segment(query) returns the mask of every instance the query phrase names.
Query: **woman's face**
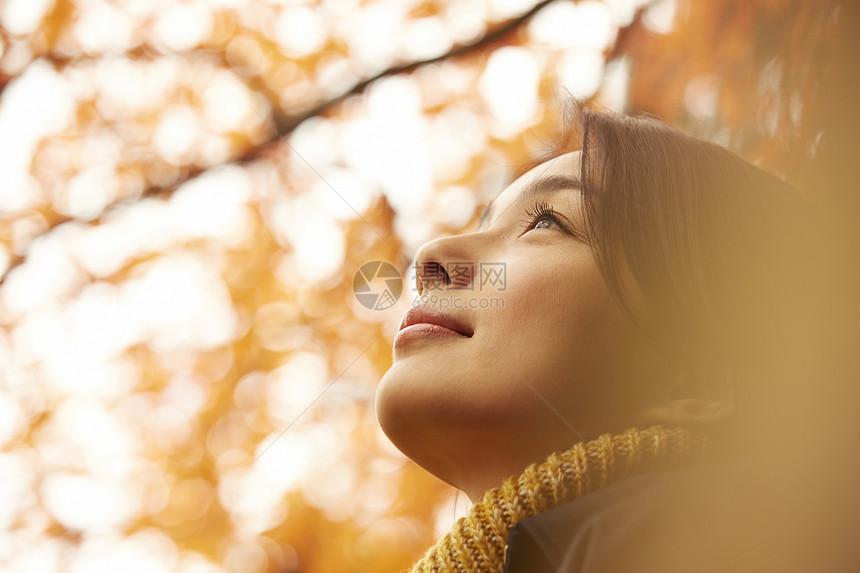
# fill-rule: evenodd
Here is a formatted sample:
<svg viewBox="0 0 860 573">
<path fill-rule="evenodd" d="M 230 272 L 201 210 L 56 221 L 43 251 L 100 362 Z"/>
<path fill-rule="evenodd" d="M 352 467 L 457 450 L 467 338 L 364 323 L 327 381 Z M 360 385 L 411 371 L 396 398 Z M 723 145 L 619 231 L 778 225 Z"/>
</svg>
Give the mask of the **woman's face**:
<svg viewBox="0 0 860 573">
<path fill-rule="evenodd" d="M 658 356 L 607 290 L 584 234 L 578 186 L 579 151 L 552 158 L 523 175 L 495 198 L 475 232 L 428 241 L 415 256 L 420 295 L 413 305 L 452 318 L 469 337 L 424 326 L 401 329 L 394 341 L 393 364 L 384 376 L 377 392 L 377 413 L 382 428 L 400 450 L 435 475 L 475 496 L 551 453 L 584 439 L 633 426 L 638 412 L 649 403 L 645 390 L 652 380 L 660 380 Z"/>
</svg>

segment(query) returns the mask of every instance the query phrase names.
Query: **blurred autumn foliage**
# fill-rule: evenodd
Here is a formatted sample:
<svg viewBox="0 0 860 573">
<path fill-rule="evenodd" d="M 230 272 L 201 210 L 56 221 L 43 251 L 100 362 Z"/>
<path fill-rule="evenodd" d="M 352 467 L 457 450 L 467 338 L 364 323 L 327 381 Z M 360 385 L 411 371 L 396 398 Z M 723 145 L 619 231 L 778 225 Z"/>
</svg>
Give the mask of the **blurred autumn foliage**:
<svg viewBox="0 0 860 573">
<path fill-rule="evenodd" d="M 159 1 L 135 0 L 8 0 L 0 9 L 0 169 L 0 326 L 0 560 L 7 571 L 70 570 L 292 572 L 399 571 L 409 566 L 467 505 L 454 491 L 405 460 L 378 430 L 373 410 L 374 386 L 390 364 L 391 339 L 411 292 L 389 310 L 371 311 L 356 303 L 351 290 L 354 273 L 367 260 L 391 260 L 409 282 L 411 254 L 427 239 L 468 228 L 483 203 L 524 163 L 542 153 L 559 129 L 561 88 L 595 106 L 649 112 L 695 135 L 720 142 L 849 214 L 856 204 L 850 154 L 856 129 L 856 9 L 850 0 L 595 0 L 525 3 L 512 0 L 352 1 L 288 2 L 259 0 Z"/>
</svg>

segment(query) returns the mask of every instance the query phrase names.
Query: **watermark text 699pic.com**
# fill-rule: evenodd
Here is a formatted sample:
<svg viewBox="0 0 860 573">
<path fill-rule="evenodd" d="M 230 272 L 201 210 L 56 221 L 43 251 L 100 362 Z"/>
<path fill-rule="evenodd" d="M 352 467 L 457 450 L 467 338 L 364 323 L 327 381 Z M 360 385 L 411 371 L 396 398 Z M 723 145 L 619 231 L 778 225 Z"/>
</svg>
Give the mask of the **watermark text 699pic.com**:
<svg viewBox="0 0 860 573">
<path fill-rule="evenodd" d="M 459 309 L 464 308 L 477 309 L 504 308 L 504 298 L 500 297 L 478 297 L 460 298 L 431 295 L 424 295 L 416 296 L 412 303 L 412 307 L 424 306 L 437 307 L 440 309 L 452 308 Z"/>
</svg>

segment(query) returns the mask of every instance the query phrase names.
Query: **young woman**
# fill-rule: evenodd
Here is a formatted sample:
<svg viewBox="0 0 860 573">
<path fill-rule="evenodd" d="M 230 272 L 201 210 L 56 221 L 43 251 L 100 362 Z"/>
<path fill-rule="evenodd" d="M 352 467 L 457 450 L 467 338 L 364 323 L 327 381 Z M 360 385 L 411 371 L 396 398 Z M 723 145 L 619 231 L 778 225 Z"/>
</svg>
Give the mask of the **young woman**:
<svg viewBox="0 0 860 573">
<path fill-rule="evenodd" d="M 718 146 L 686 136 L 654 119 L 581 110 L 559 149 L 509 185 L 487 206 L 475 231 L 430 241 L 415 254 L 419 298 L 404 318 L 394 342 L 394 362 L 379 386 L 376 405 L 380 424 L 393 443 L 418 464 L 468 494 L 475 506 L 415 565 L 415 571 L 743 571 L 768 564 L 806 566 L 813 550 L 775 551 L 772 543 L 787 543 L 804 534 L 778 525 L 813 518 L 804 508 L 778 515 L 755 504 L 782 502 L 762 494 L 764 480 L 776 479 L 791 491 L 815 477 L 794 466 L 791 445 L 805 443 L 826 420 L 810 404 L 816 354 L 816 242 L 819 230 L 814 207 L 798 190 Z M 763 544 L 739 555 L 723 549 L 746 534 Z M 749 531 L 763 517 L 775 517 L 770 537 Z M 496 270 L 493 282 L 482 272 Z"/>
</svg>

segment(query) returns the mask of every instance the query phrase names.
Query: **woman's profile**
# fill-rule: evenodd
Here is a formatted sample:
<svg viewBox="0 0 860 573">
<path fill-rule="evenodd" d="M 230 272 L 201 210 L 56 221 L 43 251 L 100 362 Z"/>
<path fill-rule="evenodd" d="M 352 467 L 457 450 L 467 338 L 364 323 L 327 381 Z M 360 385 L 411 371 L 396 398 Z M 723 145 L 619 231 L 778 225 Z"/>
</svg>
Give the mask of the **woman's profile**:
<svg viewBox="0 0 860 573">
<path fill-rule="evenodd" d="M 393 363 L 378 387 L 376 406 L 380 425 L 394 444 L 417 464 L 467 494 L 475 506 L 416 563 L 414 571 L 738 571 L 831 569 L 849 558 L 837 545 L 796 543 L 809 537 L 797 523 L 818 518 L 817 510 L 837 520 L 830 497 L 817 498 L 816 506 L 782 507 L 782 500 L 821 477 L 807 469 L 811 460 L 791 454 L 823 436 L 829 412 L 812 403 L 825 395 L 809 390 L 815 378 L 817 301 L 816 243 L 821 227 L 815 206 L 797 189 L 717 145 L 690 137 L 652 118 L 624 116 L 578 108 L 558 149 L 521 175 L 495 197 L 472 232 L 430 241 L 415 254 L 417 300 L 405 316 L 394 342 Z M 504 271 L 503 283 L 485 281 L 484 267 Z"/>
</svg>

